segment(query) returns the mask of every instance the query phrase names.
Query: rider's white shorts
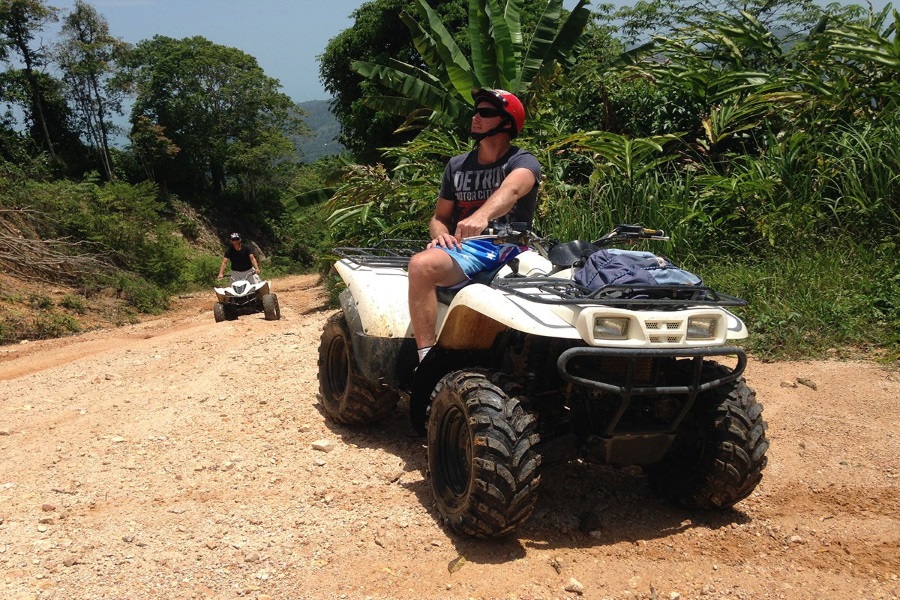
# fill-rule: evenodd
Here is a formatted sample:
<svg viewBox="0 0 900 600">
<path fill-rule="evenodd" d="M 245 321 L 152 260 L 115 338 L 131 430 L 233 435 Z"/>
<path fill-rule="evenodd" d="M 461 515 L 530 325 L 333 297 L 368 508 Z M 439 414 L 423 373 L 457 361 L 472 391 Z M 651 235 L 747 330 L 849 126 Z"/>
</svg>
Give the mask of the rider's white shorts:
<svg viewBox="0 0 900 600">
<path fill-rule="evenodd" d="M 260 278 L 254 271 L 254 269 L 251 269 L 247 271 L 231 271 L 231 277 L 232 281 L 240 281 L 245 280 L 255 284 L 260 282 Z"/>
</svg>

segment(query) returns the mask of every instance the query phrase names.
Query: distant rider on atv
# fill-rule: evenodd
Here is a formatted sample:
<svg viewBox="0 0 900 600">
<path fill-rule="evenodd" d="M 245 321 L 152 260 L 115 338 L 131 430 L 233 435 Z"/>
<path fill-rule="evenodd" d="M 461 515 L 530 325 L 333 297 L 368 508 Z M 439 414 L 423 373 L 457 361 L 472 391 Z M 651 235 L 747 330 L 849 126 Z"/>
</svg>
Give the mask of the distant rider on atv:
<svg viewBox="0 0 900 600">
<path fill-rule="evenodd" d="M 249 246 L 242 245 L 242 240 L 239 233 L 232 233 L 230 236 L 230 245 L 225 251 L 218 275 L 219 280 L 223 278 L 226 264 L 230 259 L 232 268 L 231 277 L 233 281 L 239 281 L 244 280 L 254 283 L 259 283 L 260 279 L 258 275 L 260 271 L 257 260 L 252 250 Z"/>
<path fill-rule="evenodd" d="M 409 292 L 408 296 L 409 310 L 420 362 L 436 341 L 437 301 L 436 286 L 451 287 L 464 285 L 478 272 L 494 269 L 514 258 L 522 249 L 513 244 L 495 245 L 489 240 L 460 241 L 467 237 L 482 234 L 490 221 L 525 222 L 530 229 L 535 209 L 541 171 L 539 163 L 532 154 L 510 144 L 525 124 L 525 108 L 516 96 L 504 90 L 475 89 L 472 93 L 475 105 L 470 132 L 478 145 L 471 151 L 451 158 L 446 166 L 434 215 L 429 223 L 431 241 L 425 250 L 413 256 L 408 267 Z"/>
</svg>

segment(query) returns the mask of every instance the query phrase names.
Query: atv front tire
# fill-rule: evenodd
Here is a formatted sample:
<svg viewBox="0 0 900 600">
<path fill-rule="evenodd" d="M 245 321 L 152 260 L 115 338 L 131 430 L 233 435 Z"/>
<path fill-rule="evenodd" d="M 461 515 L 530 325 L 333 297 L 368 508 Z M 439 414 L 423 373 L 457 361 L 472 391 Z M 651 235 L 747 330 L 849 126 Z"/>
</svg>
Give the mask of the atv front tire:
<svg viewBox="0 0 900 600">
<path fill-rule="evenodd" d="M 767 425 L 761 415 L 763 408 L 755 399 L 755 391 L 741 378 L 698 395 L 694 406 L 679 428 L 674 442 L 661 462 L 645 467 L 651 486 L 668 500 L 687 507 L 708 510 L 730 507 L 750 495 L 762 478 L 762 471 L 768 462 L 765 454 L 769 445 L 766 435 Z M 704 365 L 704 380 L 726 376 L 728 371 L 722 366 L 711 362 Z"/>
<path fill-rule="evenodd" d="M 262 302 L 265 320 L 280 320 L 280 309 L 276 294 L 270 294 L 262 295 Z"/>
<path fill-rule="evenodd" d="M 214 314 L 215 322 L 221 322 L 226 320 L 226 316 L 225 305 L 218 301 L 214 306 L 213 310 Z"/>
<path fill-rule="evenodd" d="M 351 337 L 344 313 L 337 313 L 328 319 L 324 327 L 320 343 L 318 359 L 320 392 L 324 409 L 328 416 L 338 423 L 357 425 L 372 423 L 381 420 L 392 413 L 399 399 L 398 393 L 390 388 L 368 381 L 359 372 L 355 361 Z"/>
<path fill-rule="evenodd" d="M 432 395 L 428 428 L 428 459 L 432 489 L 438 510 L 446 523 L 456 532 L 479 537 L 496 537 L 509 533 L 529 517 L 535 504 L 540 477 L 537 472 L 541 457 L 532 449 L 539 439 L 534 417 L 525 411 L 517 398 L 511 397 L 491 381 L 489 371 L 456 371 L 445 376 L 437 385 Z"/>
</svg>

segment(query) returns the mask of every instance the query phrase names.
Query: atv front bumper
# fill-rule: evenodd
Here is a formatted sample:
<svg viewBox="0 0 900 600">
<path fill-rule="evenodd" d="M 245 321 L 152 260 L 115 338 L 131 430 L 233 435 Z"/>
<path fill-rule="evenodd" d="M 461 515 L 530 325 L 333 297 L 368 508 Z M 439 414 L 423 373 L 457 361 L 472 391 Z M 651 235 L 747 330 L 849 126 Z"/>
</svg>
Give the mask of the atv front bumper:
<svg viewBox="0 0 900 600">
<path fill-rule="evenodd" d="M 557 360 L 558 372 L 564 380 L 576 386 L 601 392 L 604 401 L 619 401 L 614 408 L 612 418 L 607 421 L 602 431 L 595 432 L 584 440 L 583 455 L 586 459 L 605 464 L 651 464 L 661 459 L 673 441 L 678 428 L 693 406 L 699 394 L 736 380 L 742 375 L 747 363 L 746 353 L 739 347 L 694 348 L 680 349 L 627 349 L 579 347 L 565 350 Z M 623 418 L 639 397 L 683 397 L 678 413 L 665 427 L 640 430 L 620 426 Z M 649 385 L 637 375 L 641 361 L 646 363 L 648 359 L 689 359 L 691 364 L 678 370 L 684 383 L 677 385 Z M 602 373 L 591 372 L 589 377 L 577 372 L 573 361 L 580 359 L 613 358 L 625 363 L 625 373 L 617 372 L 615 381 L 602 379 Z M 714 379 L 703 380 L 703 360 L 714 356 L 736 356 L 736 364 L 723 374 L 719 371 Z"/>
<path fill-rule="evenodd" d="M 557 361 L 557 367 L 561 376 L 567 381 L 576 385 L 594 388 L 623 395 L 644 394 L 658 395 L 669 394 L 696 394 L 735 380 L 742 374 L 746 366 L 747 356 L 741 347 L 728 347 L 672 349 L 630 349 L 583 347 L 572 348 L 562 352 Z M 635 385 L 635 366 L 638 360 L 650 358 L 692 358 L 693 366 L 693 376 L 687 385 L 673 386 L 655 386 L 641 387 Z M 580 377 L 570 372 L 569 362 L 580 356 L 626 358 L 628 366 L 624 384 L 618 384 Z M 703 359 L 712 356 L 736 356 L 738 362 L 730 374 L 725 377 L 706 382 L 700 382 Z"/>
</svg>

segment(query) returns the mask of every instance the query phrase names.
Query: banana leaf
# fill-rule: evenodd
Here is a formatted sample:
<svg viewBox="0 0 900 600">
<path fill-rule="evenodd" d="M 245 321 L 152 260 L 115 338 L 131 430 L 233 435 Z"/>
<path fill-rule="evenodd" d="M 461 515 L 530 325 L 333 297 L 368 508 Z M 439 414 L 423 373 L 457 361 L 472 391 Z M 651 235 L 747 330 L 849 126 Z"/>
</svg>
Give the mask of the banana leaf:
<svg viewBox="0 0 900 600">
<path fill-rule="evenodd" d="M 419 0 L 417 4 L 421 16 L 430 29 L 430 38 L 433 42 L 438 55 L 442 60 L 451 85 L 458 95 L 465 98 L 470 96 L 472 90 L 475 86 L 475 81 L 471 67 L 465 57 L 440 19 L 425 0 Z M 423 59 L 429 58 L 423 55 Z"/>
</svg>

